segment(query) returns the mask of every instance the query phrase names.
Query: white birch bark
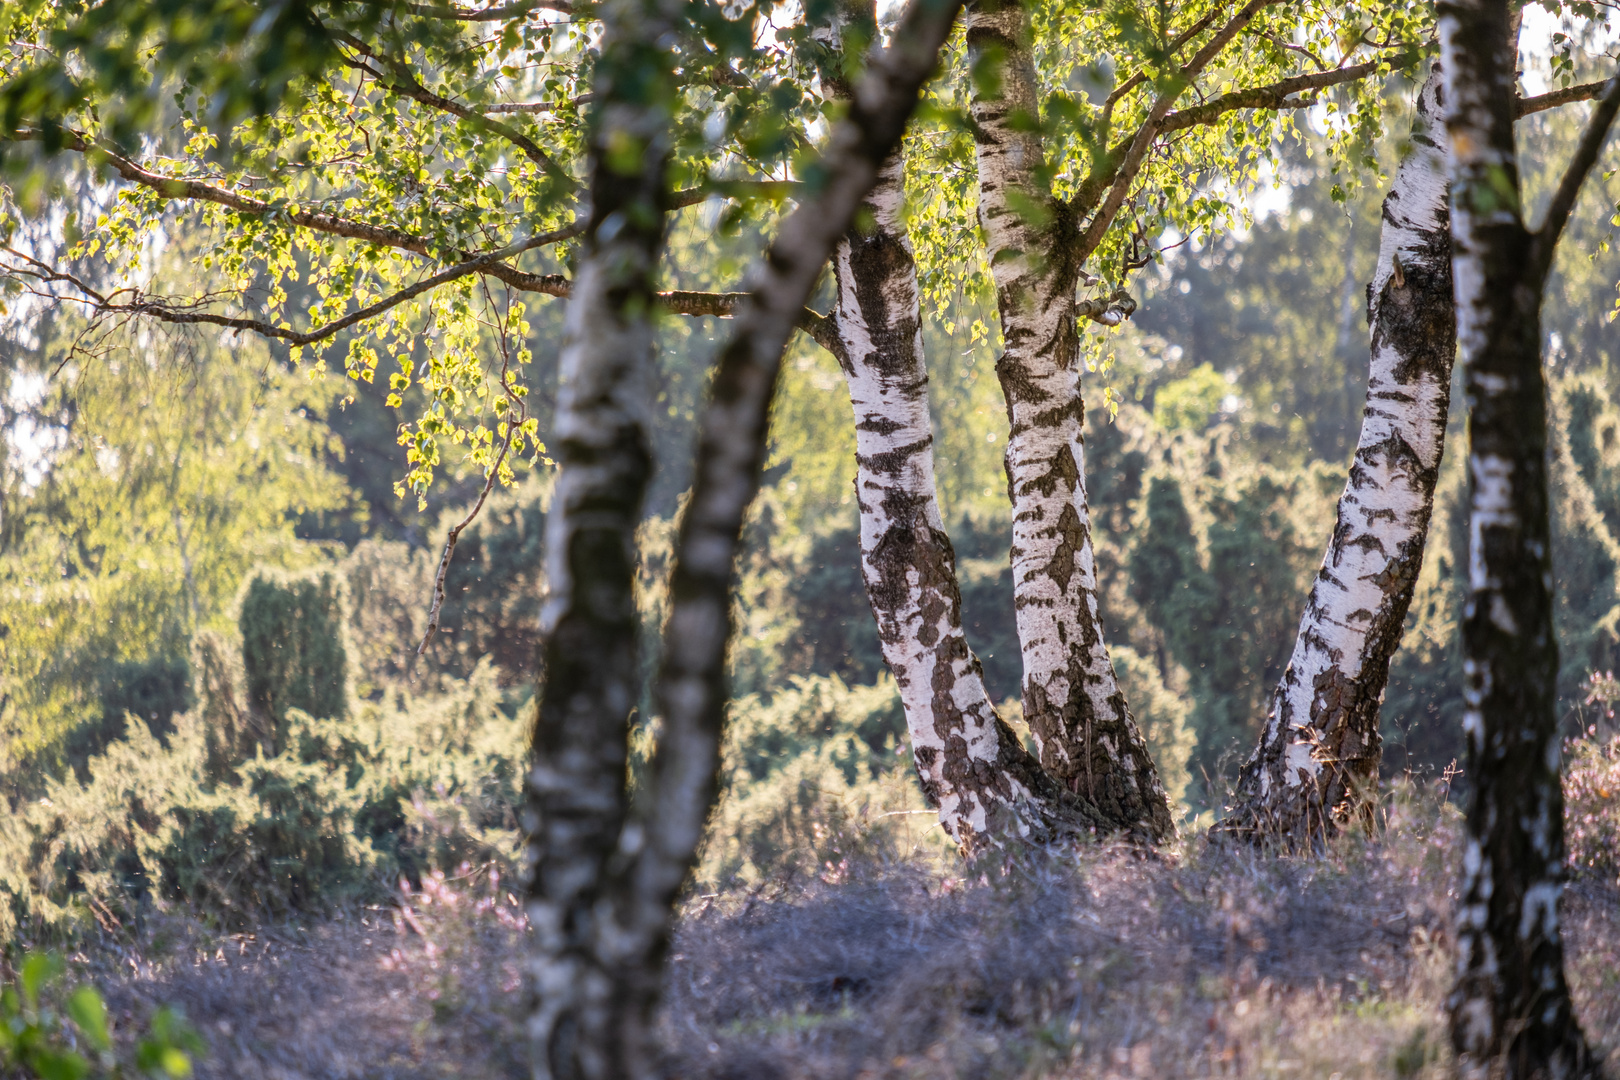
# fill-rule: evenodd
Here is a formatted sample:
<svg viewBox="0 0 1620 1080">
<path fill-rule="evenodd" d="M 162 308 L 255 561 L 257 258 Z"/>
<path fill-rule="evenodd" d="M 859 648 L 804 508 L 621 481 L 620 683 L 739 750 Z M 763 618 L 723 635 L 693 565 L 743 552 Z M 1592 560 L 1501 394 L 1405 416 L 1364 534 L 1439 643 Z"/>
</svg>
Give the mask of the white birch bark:
<svg viewBox="0 0 1620 1080">
<path fill-rule="evenodd" d="M 1456 336 L 1447 202 L 1449 143 L 1441 122 L 1441 78 L 1437 63 L 1419 93 L 1410 148 L 1385 199 L 1378 261 L 1368 292 L 1371 335 L 1367 401 L 1356 453 L 1337 510 L 1336 524 L 1304 611 L 1290 663 L 1274 692 L 1261 743 L 1241 774 L 1236 804 L 1222 826 L 1230 834 L 1298 844 L 1331 831 L 1366 805 L 1365 792 L 1376 783 L 1380 758 L 1379 707 L 1423 558 L 1447 422 Z"/>
<path fill-rule="evenodd" d="M 1098 586 L 1084 476 L 1083 406 L 1079 378 L 1076 290 L 1081 270 L 1075 211 L 1040 188 L 1035 178 L 1044 154 L 1039 136 L 1029 129 L 1038 109 L 1028 13 L 1019 3 L 990 0 L 969 8 L 967 38 L 975 63 L 1000 55 L 1000 79 L 976 80 L 972 103 L 979 177 L 979 215 L 997 293 L 1004 346 L 996 365 L 1011 426 L 1005 461 L 1013 510 L 1012 562 L 1017 624 L 1024 666 L 1023 708 L 1044 767 L 1096 811 L 1109 826 L 1158 839 L 1174 833 L 1166 795 L 1110 662 L 1098 610 Z"/>
<path fill-rule="evenodd" d="M 834 352 L 843 370 L 854 410 L 857 442 L 857 499 L 860 515 L 862 569 L 885 660 L 899 687 L 921 786 L 946 831 L 967 851 L 1012 836 L 1044 835 L 1049 816 L 1061 812 L 1061 794 L 998 716 L 986 690 L 980 665 L 963 635 L 954 554 L 937 502 L 919 294 L 913 252 L 902 221 L 903 160 L 897 153 L 886 164 L 865 204 L 872 224 L 846 234 L 833 255 L 837 290 Z"/>
</svg>

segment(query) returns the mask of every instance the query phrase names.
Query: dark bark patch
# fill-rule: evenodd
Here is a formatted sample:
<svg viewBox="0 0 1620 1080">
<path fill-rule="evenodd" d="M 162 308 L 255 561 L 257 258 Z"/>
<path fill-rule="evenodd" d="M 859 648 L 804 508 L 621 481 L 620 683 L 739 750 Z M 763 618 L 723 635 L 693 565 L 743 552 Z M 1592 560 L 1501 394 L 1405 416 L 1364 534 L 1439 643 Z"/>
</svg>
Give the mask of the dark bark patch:
<svg viewBox="0 0 1620 1080">
<path fill-rule="evenodd" d="M 1057 491 L 1073 492 L 1079 487 L 1081 476 L 1079 467 L 1069 444 L 1064 443 L 1045 471 L 1020 483 L 1020 494 L 1028 495 L 1032 491 L 1049 498 Z"/>
</svg>

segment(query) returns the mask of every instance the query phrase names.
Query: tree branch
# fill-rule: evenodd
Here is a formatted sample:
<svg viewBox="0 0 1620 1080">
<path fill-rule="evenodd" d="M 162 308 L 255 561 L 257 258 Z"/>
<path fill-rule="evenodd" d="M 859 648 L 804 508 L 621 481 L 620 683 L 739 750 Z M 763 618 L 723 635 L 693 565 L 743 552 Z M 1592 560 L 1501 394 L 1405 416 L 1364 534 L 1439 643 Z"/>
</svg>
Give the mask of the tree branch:
<svg viewBox="0 0 1620 1080">
<path fill-rule="evenodd" d="M 1130 92 L 1147 81 L 1147 74 L 1140 70 L 1119 85 L 1109 94 L 1102 107 L 1102 118 L 1099 125 L 1100 129 L 1106 131 L 1111 120 L 1113 107 Z M 1182 46 L 1213 23 L 1219 11 L 1219 8 L 1213 8 L 1167 44 L 1165 52 L 1166 59 L 1172 59 Z"/>
<path fill-rule="evenodd" d="M 1155 133 L 1160 135 L 1209 123 L 1222 114 L 1241 109 L 1282 109 L 1307 107 L 1314 103 L 1315 98 L 1293 98 L 1297 95 L 1358 80 L 1375 72 L 1382 63 L 1396 61 L 1407 55 L 1403 53 L 1348 67 L 1288 78 L 1266 86 L 1234 91 L 1218 96 L 1198 105 L 1166 114 Z"/>
<path fill-rule="evenodd" d="M 1516 100 L 1516 117 L 1521 118 L 1528 115 L 1567 104 L 1597 98 L 1609 84 L 1611 80 L 1605 80 L 1572 86 L 1532 97 L 1520 98 Z"/>
<path fill-rule="evenodd" d="M 372 75 L 387 89 L 463 120 L 482 131 L 504 137 L 549 174 L 563 181 L 571 192 L 579 190 L 581 184 L 536 143 L 518 129 L 500 121 L 491 119 L 478 111 L 428 90 L 404 62 L 376 52 L 363 41 L 346 32 L 333 31 L 334 37 L 363 56 L 377 61 L 392 73 L 391 79 L 361 61 L 345 57 L 347 65 Z"/>
<path fill-rule="evenodd" d="M 702 203 L 714 195 L 737 199 L 760 198 L 783 199 L 795 196 L 802 191 L 804 186 L 801 181 L 772 180 L 712 180 L 694 187 L 670 194 L 669 209 L 678 209 Z"/>
<path fill-rule="evenodd" d="M 281 215 L 292 224 L 320 233 L 376 244 L 439 260 L 445 254 L 462 261 L 480 257 L 477 253 L 453 250 L 442 254 L 425 237 L 389 227 L 306 209 L 290 210 L 234 191 L 198 181 L 167 176 L 145 168 L 111 148 L 85 139 L 81 134 L 65 129 L 62 134 L 64 148 L 83 154 L 93 162 L 109 164 L 124 180 L 147 188 L 171 199 L 212 203 L 248 215 Z M 489 263 L 482 271 L 518 289 L 547 293 L 543 283 L 550 277 L 524 273 L 502 262 Z M 586 224 L 582 219 L 547 234 L 557 243 L 582 234 Z M 0 136 L 11 141 L 39 141 L 41 133 L 28 129 Z"/>
<path fill-rule="evenodd" d="M 482 107 L 480 111 L 485 115 L 554 113 L 562 109 L 571 109 L 595 101 L 595 94 L 585 93 L 565 101 L 554 104 L 543 102 L 528 102 L 496 103 Z"/>
<path fill-rule="evenodd" d="M 557 241 L 555 231 L 462 262 L 338 319 L 311 330 L 300 331 L 263 320 L 227 316 L 156 300 L 129 289 L 104 295 L 73 274 L 61 271 L 10 247 L 0 247 L 0 251 L 26 263 L 27 267 L 0 265 L 0 270 L 50 283 L 68 283 L 89 299 L 73 298 L 93 309 L 96 314 L 117 314 L 147 317 L 174 324 L 211 325 L 247 332 L 299 346 L 313 345 L 439 286 L 474 273 L 488 273 L 498 261 Z M 732 318 L 749 293 L 673 290 L 654 294 L 659 307 L 672 314 L 693 317 Z M 568 300 L 573 284 L 561 275 L 518 275 L 526 281 L 514 288 Z M 833 333 L 832 319 L 805 307 L 796 326 L 821 344 Z M 131 292 L 132 300 L 114 302 L 123 292 Z"/>
<path fill-rule="evenodd" d="M 520 17 L 542 9 L 573 15 L 575 8 L 565 0 L 520 0 L 520 2 L 480 9 L 419 3 L 406 3 L 400 6 L 407 12 L 423 17 L 472 22 L 500 21 Z"/>
<path fill-rule="evenodd" d="M 1119 287 L 1107 296 L 1077 301 L 1075 311 L 1077 318 L 1085 318 L 1106 326 L 1117 326 L 1129 319 L 1138 307 L 1138 302 L 1125 288 Z"/>
<path fill-rule="evenodd" d="M 1576 150 L 1548 207 L 1542 223 L 1533 235 L 1531 249 L 1532 266 L 1538 281 L 1544 281 L 1550 269 L 1557 243 L 1577 200 L 1585 179 L 1596 163 L 1604 142 L 1620 108 L 1620 73 L 1604 84 L 1603 94 L 1588 120 Z"/>
<path fill-rule="evenodd" d="M 1199 50 L 1177 74 L 1171 87 L 1160 94 L 1149 110 L 1117 167 L 1110 170 L 1114 178 L 1106 196 L 1079 241 L 1077 257 L 1083 261 L 1100 245 L 1102 238 L 1125 199 L 1138 173 L 1161 123 L 1175 101 L 1205 67 L 1265 8 L 1281 0 L 1250 0 Z"/>
<path fill-rule="evenodd" d="M 298 331 L 261 320 L 233 317 L 182 308 L 145 298 L 137 291 L 123 290 L 104 296 L 75 276 L 49 267 L 35 259 L 8 247 L 1 250 L 32 265 L 32 270 L 9 269 L 14 273 L 25 273 L 46 281 L 70 283 L 94 301 L 93 307 L 98 314 L 125 314 L 150 317 L 176 324 L 204 324 L 251 332 L 298 346 L 314 344 L 448 282 L 479 272 L 485 272 L 498 261 L 557 241 L 558 233 L 553 231 L 476 257 L 442 271 L 340 318 L 309 331 Z M 134 299 L 115 304 L 112 298 L 129 291 Z"/>
</svg>

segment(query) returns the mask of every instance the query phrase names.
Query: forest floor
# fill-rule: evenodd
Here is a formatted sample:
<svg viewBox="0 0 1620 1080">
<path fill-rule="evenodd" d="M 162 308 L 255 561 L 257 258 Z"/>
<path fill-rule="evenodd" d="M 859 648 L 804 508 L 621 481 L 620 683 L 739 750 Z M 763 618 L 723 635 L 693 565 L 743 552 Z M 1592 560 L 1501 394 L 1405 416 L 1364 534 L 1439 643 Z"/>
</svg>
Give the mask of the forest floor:
<svg viewBox="0 0 1620 1080">
<path fill-rule="evenodd" d="M 1449 1070 L 1443 1002 L 1451 978 L 1450 916 L 1459 826 L 1454 810 L 1394 808 L 1378 840 L 1345 839 L 1319 859 L 1279 859 L 1212 849 L 1195 839 L 1172 858 L 1101 849 L 949 872 L 919 859 L 822 866 L 819 872 L 693 900 L 684 915 L 672 958 L 665 1029 L 673 1076 L 733 1080 L 909 1078 L 1440 1077 Z M 180 1005 L 210 1045 L 199 1078 L 522 1077 L 520 917 L 500 883 L 470 874 L 459 880 L 432 879 L 393 902 L 310 923 L 230 936 L 154 915 L 133 944 L 109 945 L 73 958 L 102 986 L 115 1017 L 136 1021 L 162 1001 Z M 1586 879 L 1567 890 L 1563 912 L 1569 971 L 1581 1020 L 1620 1077 L 1620 886 Z"/>
</svg>

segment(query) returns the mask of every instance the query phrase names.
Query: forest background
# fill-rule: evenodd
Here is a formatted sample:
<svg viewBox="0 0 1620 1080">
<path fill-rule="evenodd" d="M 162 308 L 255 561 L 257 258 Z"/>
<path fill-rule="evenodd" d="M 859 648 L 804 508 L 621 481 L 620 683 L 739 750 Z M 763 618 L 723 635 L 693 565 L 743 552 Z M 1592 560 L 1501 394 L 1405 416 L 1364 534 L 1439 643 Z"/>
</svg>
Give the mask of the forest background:
<svg viewBox="0 0 1620 1080">
<path fill-rule="evenodd" d="M 94 917 L 85 896 L 119 909 L 158 888 L 240 919 L 468 858 L 511 858 L 524 720 L 531 703 L 549 465 L 540 460 L 491 500 L 455 552 L 442 628 L 419 660 L 438 542 L 481 487 L 482 471 L 450 462 L 423 506 L 396 488 L 406 470 L 386 387 L 298 370 L 283 346 L 244 336 L 145 324 L 94 328 L 20 306 L 4 322 L 0 544 L 0 771 L 19 816 L 0 827 L 2 922 L 58 927 Z M 1344 188 L 1310 138 L 1291 143 L 1245 230 L 1192 238 L 1134 280 L 1142 306 L 1129 326 L 1105 339 L 1089 413 L 1086 444 L 1104 612 L 1118 669 L 1172 795 L 1187 818 L 1211 820 L 1224 801 L 1285 662 L 1358 429 L 1365 390 L 1365 293 L 1377 243 L 1379 185 Z M 847 391 L 832 357 L 803 337 L 794 343 L 777 397 L 768 483 L 753 512 L 741 580 L 725 796 L 699 879 L 716 884 L 838 858 L 840 847 L 925 831 L 898 700 L 884 669 L 860 574 Z M 1620 650 L 1620 351 L 1607 249 L 1620 182 L 1612 173 L 1590 183 L 1559 254 L 1545 316 L 1557 425 L 1555 536 L 1564 713 L 1571 734 L 1595 717 Z M 982 660 L 991 694 L 1016 721 L 1019 678 L 1002 466 L 1007 423 L 993 371 L 993 298 L 961 291 L 925 311 L 941 500 L 958 554 L 968 638 Z M 1383 706 L 1386 775 L 1438 776 L 1462 759 L 1456 628 L 1466 556 L 1460 456 L 1445 462 L 1431 545 Z M 698 401 L 724 322 L 669 315 L 659 323 L 655 474 L 642 533 L 644 621 L 655 630 Z M 679 213 L 667 265 L 698 269 L 668 288 L 724 288 L 760 249 L 759 233 L 712 201 Z M 222 786 L 218 733 L 244 721 L 255 695 L 277 695 L 275 753 L 242 765 L 252 783 Z M 1567 159 L 1580 119 L 1555 109 L 1520 124 L 1532 211 L 1556 180 L 1535 165 Z M 531 408 L 543 437 L 552 407 L 562 305 L 542 303 L 529 313 Z M 183 227 L 146 239 L 156 277 L 187 272 L 197 242 Z M 253 645 L 279 633 L 312 642 L 293 669 Z M 293 860 L 301 871 L 245 885 L 240 868 L 269 862 Z M 190 807 L 158 829 L 141 823 L 154 804 Z M 93 216 L 38 223 L 75 241 Z M 80 176 L 83 206 L 110 195 Z M 1387 172 L 1401 148 L 1391 139 L 1377 151 Z M 316 764 L 348 763 L 345 783 Z"/>
</svg>

